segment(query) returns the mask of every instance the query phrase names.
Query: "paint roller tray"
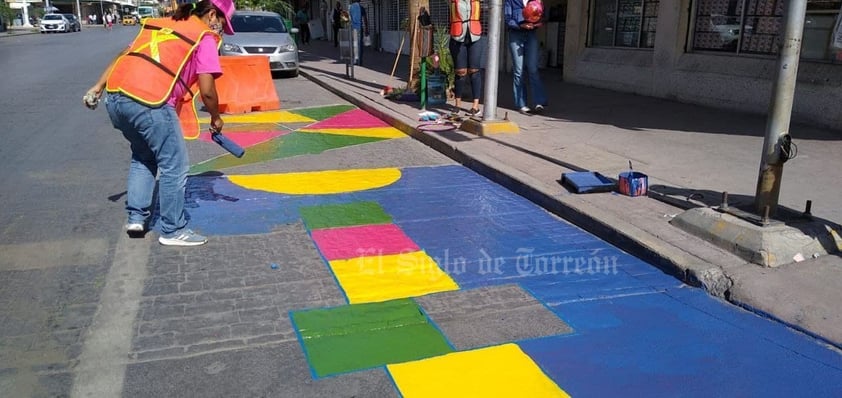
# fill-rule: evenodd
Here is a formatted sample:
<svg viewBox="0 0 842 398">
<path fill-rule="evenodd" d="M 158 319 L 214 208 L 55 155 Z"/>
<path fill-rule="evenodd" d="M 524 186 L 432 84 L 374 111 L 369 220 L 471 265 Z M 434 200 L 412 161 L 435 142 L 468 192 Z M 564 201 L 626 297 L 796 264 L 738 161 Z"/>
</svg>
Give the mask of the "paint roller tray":
<svg viewBox="0 0 842 398">
<path fill-rule="evenodd" d="M 570 173 L 563 173 L 560 183 L 568 187 L 572 188 L 575 193 L 590 193 L 609 192 L 614 190 L 615 186 L 615 182 L 597 172 L 574 172 Z"/>
</svg>

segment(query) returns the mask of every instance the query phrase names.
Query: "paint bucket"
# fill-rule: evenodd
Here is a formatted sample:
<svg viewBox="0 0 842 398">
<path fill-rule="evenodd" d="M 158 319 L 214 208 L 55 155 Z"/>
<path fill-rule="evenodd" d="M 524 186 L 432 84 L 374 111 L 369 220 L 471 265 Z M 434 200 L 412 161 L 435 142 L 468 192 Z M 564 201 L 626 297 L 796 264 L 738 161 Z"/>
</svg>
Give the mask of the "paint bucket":
<svg viewBox="0 0 842 398">
<path fill-rule="evenodd" d="M 446 76 L 442 74 L 432 74 L 427 77 L 427 104 L 445 104 L 447 100 L 446 89 L 445 90 L 446 82 Z"/>
<path fill-rule="evenodd" d="M 642 173 L 633 171 L 619 173 L 619 180 L 618 184 L 619 192 L 626 195 L 634 197 L 639 196 L 644 196 L 647 194 L 648 186 L 648 176 Z"/>
</svg>

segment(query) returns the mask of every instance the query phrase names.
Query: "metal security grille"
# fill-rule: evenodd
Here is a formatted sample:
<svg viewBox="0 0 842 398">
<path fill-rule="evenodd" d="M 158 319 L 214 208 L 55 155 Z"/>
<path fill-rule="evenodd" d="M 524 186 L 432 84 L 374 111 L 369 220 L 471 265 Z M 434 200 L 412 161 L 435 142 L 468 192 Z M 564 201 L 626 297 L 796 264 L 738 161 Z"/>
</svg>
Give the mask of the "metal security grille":
<svg viewBox="0 0 842 398">
<path fill-rule="evenodd" d="M 439 32 L 443 30 L 446 31 L 449 27 L 449 8 L 450 0 L 429 0 L 429 10 L 433 24 Z"/>
<path fill-rule="evenodd" d="M 391 1 L 385 0 L 382 2 L 383 22 L 383 29 L 393 31 L 401 30 L 401 24 L 403 20 L 407 18 L 408 8 L 408 0 L 403 0 Z"/>
</svg>

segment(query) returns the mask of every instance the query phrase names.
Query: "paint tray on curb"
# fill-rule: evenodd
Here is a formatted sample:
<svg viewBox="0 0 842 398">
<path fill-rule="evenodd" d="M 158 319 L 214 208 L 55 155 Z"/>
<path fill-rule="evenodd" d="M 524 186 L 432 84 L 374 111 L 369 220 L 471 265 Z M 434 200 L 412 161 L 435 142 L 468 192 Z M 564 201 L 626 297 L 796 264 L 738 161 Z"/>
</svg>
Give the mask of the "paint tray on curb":
<svg viewBox="0 0 842 398">
<path fill-rule="evenodd" d="M 609 192 L 614 190 L 616 184 L 612 180 L 604 176 L 597 172 L 573 172 L 562 174 L 561 184 L 569 187 L 573 189 L 575 193 L 588 193 Z"/>
</svg>

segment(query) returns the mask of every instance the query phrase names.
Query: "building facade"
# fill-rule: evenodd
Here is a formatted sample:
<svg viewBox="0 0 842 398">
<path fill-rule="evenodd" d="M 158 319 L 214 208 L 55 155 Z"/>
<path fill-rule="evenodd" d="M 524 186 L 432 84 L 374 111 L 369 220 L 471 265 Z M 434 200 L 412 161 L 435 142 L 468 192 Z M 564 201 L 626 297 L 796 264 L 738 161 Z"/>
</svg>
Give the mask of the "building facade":
<svg viewBox="0 0 842 398">
<path fill-rule="evenodd" d="M 767 112 L 777 60 L 777 56 L 784 20 L 785 0 L 569 0 L 563 73 L 566 81 L 687 102 L 756 113 Z M 794 120 L 842 130 L 842 53 L 831 48 L 831 34 L 842 7 L 842 0 L 808 0 L 808 4 L 793 114 Z"/>
</svg>

